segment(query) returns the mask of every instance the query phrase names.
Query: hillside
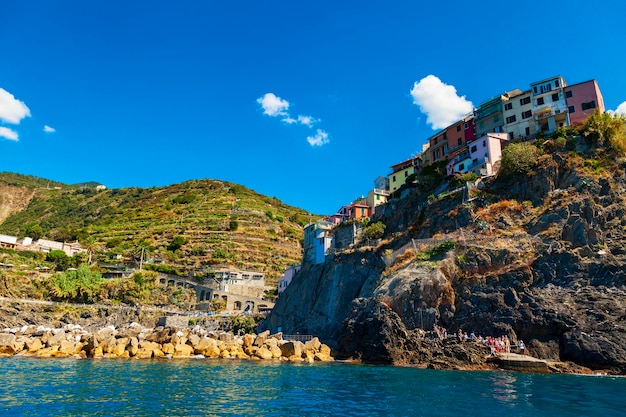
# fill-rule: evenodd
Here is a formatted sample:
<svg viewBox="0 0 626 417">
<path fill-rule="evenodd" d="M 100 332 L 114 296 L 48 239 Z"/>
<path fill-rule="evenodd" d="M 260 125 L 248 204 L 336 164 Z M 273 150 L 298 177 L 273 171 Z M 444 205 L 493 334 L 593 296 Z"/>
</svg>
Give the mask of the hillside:
<svg viewBox="0 0 626 417">
<path fill-rule="evenodd" d="M 0 233 L 18 236 L 44 237 L 65 242 L 77 241 L 93 250 L 99 262 L 110 262 L 113 255 L 122 255 L 125 262 L 138 262 L 143 248 L 145 259 L 166 265 L 169 270 L 181 274 L 198 273 L 219 265 L 265 272 L 269 282 L 275 282 L 285 268 L 301 260 L 301 240 L 303 236 L 303 227 L 313 216 L 304 211 L 284 204 L 277 199 L 261 195 L 240 185 L 214 180 L 195 180 L 164 187 L 97 190 L 83 185 L 69 186 L 42 179 L 3 172 L 0 176 Z"/>
<path fill-rule="evenodd" d="M 323 264 L 305 264 L 277 303 L 264 326 L 272 331 L 316 334 L 346 356 L 357 357 L 366 361 L 444 367 L 454 364 L 482 365 L 485 359 L 438 341 L 433 325 L 444 326 L 451 335 L 460 331 L 485 336 L 508 336 L 514 343 L 523 339 L 531 356 L 554 361 L 567 361 L 590 368 L 625 374 L 626 367 L 626 161 L 622 147 L 610 146 L 610 141 L 587 141 L 584 137 L 568 135 L 564 140 L 538 140 L 524 170 L 483 180 L 478 187 L 465 192 L 443 193 L 433 199 L 429 191 L 416 189 L 387 204 L 374 220 L 386 224 L 385 236 L 373 246 L 364 241 L 357 247 L 330 255 Z"/>
</svg>

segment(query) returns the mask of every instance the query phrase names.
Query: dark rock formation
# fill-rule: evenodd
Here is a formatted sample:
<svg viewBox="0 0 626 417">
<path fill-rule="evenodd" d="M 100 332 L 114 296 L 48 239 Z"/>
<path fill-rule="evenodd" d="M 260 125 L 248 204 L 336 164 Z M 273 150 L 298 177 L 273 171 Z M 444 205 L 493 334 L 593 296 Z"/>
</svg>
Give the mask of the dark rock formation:
<svg viewBox="0 0 626 417">
<path fill-rule="evenodd" d="M 435 322 L 453 334 L 459 330 L 494 336 L 508 335 L 513 341 L 524 340 L 528 354 L 551 361 L 568 361 L 594 369 L 606 369 L 616 373 L 626 373 L 626 163 L 616 164 L 609 175 L 591 175 L 582 168 L 582 160 L 579 156 L 543 155 L 536 170 L 527 177 L 506 182 L 492 179 L 483 184 L 485 192 L 470 203 L 463 203 L 460 195 L 452 195 L 427 205 L 424 196 L 413 194 L 404 199 L 394 200 L 381 210 L 376 220 L 386 223 L 386 235 L 380 246 L 356 248 L 327 257 L 325 264 L 305 265 L 278 301 L 265 326 L 273 331 L 315 334 L 339 350 L 339 354 L 377 363 L 417 364 L 438 367 L 484 364 L 483 350 L 469 351 L 455 339 L 441 341 L 429 336 Z M 456 231 L 456 248 L 445 257 L 422 262 L 410 254 L 408 260 L 389 265 L 384 264 L 385 253 L 397 250 L 412 240 Z M 581 369 L 575 365 L 551 365 L 551 369 Z"/>
</svg>

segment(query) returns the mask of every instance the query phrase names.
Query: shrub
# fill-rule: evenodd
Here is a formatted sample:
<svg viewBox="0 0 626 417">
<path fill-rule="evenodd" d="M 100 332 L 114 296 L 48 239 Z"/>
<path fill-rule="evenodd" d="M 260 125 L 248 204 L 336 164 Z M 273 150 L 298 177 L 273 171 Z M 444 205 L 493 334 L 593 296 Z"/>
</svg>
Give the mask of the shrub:
<svg viewBox="0 0 626 417">
<path fill-rule="evenodd" d="M 524 142 L 522 143 L 513 143 L 509 145 L 503 150 L 499 175 L 504 177 L 525 175 L 534 168 L 539 152 L 538 148 L 534 145 Z"/>
<path fill-rule="evenodd" d="M 369 239 L 381 239 L 384 234 L 386 227 L 385 223 L 380 222 L 376 222 L 369 225 L 364 229 L 363 234 L 364 238 Z"/>
<path fill-rule="evenodd" d="M 170 243 L 167 248 L 168 250 L 173 252 L 181 248 L 187 241 L 183 236 L 179 235 L 178 235 L 174 237 Z"/>
<path fill-rule="evenodd" d="M 626 116 L 613 113 L 600 113 L 597 108 L 593 114 L 589 116 L 583 124 L 582 129 L 582 133 L 589 143 L 598 147 L 605 146 L 608 142 L 616 151 L 622 155 L 626 153 Z"/>
</svg>

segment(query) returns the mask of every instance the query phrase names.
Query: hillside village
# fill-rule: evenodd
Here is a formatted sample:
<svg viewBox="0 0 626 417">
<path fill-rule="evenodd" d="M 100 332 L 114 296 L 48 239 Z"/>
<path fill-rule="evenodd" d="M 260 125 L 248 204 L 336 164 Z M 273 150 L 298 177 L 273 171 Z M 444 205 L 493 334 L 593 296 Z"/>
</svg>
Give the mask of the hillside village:
<svg viewBox="0 0 626 417">
<path fill-rule="evenodd" d="M 445 165 L 445 173 L 449 179 L 456 174 L 474 174 L 479 178 L 493 175 L 497 173 L 502 155 L 502 151 L 509 143 L 535 140 L 551 135 L 561 128 L 582 124 L 596 110 L 601 113 L 605 112 L 604 101 L 599 86 L 594 79 L 569 85 L 561 75 L 530 83 L 530 88 L 523 90 L 517 88 L 498 95 L 482 103 L 472 112 L 426 139 L 419 154 L 391 166 L 389 175 L 376 177 L 373 187 L 366 196 L 340 208 L 337 212 L 305 227 L 304 250 L 304 261 L 315 264 L 323 263 L 326 255 L 333 250 L 343 249 L 356 242 L 365 226 L 357 221 L 372 219 L 378 210 L 392 198 L 400 198 L 413 187 L 412 180 L 427 167 L 436 164 Z M 279 280 L 278 293 L 282 293 L 301 266 L 291 266 Z M 349 222 L 351 227 L 335 227 Z"/>
</svg>

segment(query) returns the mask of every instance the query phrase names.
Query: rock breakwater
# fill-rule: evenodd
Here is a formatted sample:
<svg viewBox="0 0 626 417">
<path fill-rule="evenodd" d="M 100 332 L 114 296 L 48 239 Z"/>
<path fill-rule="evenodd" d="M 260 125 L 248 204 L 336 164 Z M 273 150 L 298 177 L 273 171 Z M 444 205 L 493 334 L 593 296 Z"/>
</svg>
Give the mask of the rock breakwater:
<svg viewBox="0 0 626 417">
<path fill-rule="evenodd" d="M 136 323 L 120 328 L 110 326 L 102 328 L 94 332 L 88 332 L 78 325 L 69 324 L 59 328 L 49 328 L 34 325 L 3 329 L 0 333 L 0 356 L 27 355 L 39 357 L 112 358 L 131 359 L 174 358 L 231 358 L 257 360 L 277 360 L 307 363 L 332 361 L 331 349 L 316 338 L 305 342 L 283 340 L 281 333 L 271 334 L 268 330 L 259 334 L 248 334 L 237 336 L 227 332 L 212 332 L 198 326 L 191 328 L 180 328 L 165 326 L 146 328 Z"/>
</svg>

